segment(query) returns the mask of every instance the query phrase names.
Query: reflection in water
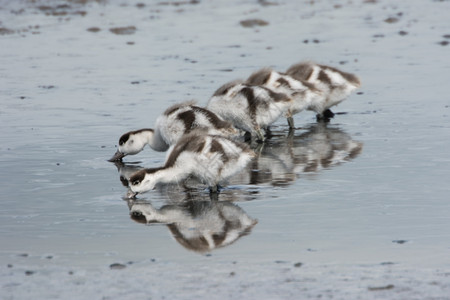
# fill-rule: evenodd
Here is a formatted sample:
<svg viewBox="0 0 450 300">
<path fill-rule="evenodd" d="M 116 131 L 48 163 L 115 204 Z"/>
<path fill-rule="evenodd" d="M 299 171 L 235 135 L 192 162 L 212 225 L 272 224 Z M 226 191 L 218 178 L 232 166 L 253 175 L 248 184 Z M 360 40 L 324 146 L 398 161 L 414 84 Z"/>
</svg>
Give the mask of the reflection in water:
<svg viewBox="0 0 450 300">
<path fill-rule="evenodd" d="M 119 173 L 119 179 L 121 182 L 123 186 L 128 187 L 128 181 L 131 176 L 136 172 L 144 168 L 144 167 L 134 164 L 128 163 L 126 164 L 121 161 L 115 161 L 114 163 Z"/>
<path fill-rule="evenodd" d="M 293 132 L 286 138 L 285 131 L 273 131 L 272 134 L 274 136 L 254 151 L 259 155 L 248 166 L 246 171 L 242 172 L 230 181 L 234 184 L 270 184 L 276 186 L 282 186 L 292 184 L 301 174 L 309 174 L 333 167 L 357 157 L 362 151 L 363 143 L 353 140 L 348 134 L 336 127 L 327 127 L 327 123 L 315 123 L 306 128 L 306 132 L 299 135 L 294 135 Z"/>
<path fill-rule="evenodd" d="M 235 202 L 257 199 L 259 192 L 256 186 L 267 184 L 277 186 L 286 186 L 291 184 L 300 176 L 306 174 L 315 174 L 319 171 L 333 167 L 356 157 L 361 153 L 363 144 L 354 140 L 346 133 L 335 127 L 329 127 L 322 122 L 308 126 L 305 132 L 295 136 L 293 131 L 287 137 L 285 131 L 272 131 L 272 137 L 263 144 L 253 147 L 257 155 L 245 170 L 230 180 L 231 187 L 226 189 L 219 194 L 212 195 L 206 192 L 206 186 L 191 178 L 178 184 L 159 186 L 158 191 L 166 204 L 159 208 L 155 208 L 152 203 L 134 199 L 127 199 L 132 219 L 143 224 L 154 223 L 166 224 L 174 239 L 187 249 L 202 253 L 208 252 L 214 249 L 232 244 L 241 237 L 250 233 L 257 221 L 246 214 Z M 126 186 L 131 175 L 144 167 L 128 163 L 116 162 L 121 182 Z"/>
<path fill-rule="evenodd" d="M 217 248 L 227 246 L 233 243 L 241 237 L 250 233 L 252 228 L 257 224 L 257 220 L 253 219 L 249 216 L 238 206 L 228 201 L 206 200 L 200 200 L 190 197 L 184 201 L 176 204 L 171 204 L 165 205 L 158 209 L 148 202 L 137 202 L 133 200 L 128 200 L 131 218 L 136 221 L 144 224 L 153 223 L 159 223 L 166 224 L 170 232 L 177 242 L 187 249 L 193 251 L 202 253 L 209 252 Z"/>
<path fill-rule="evenodd" d="M 304 173 L 315 172 L 338 165 L 343 162 L 356 158 L 362 151 L 363 143 L 354 140 L 346 133 L 338 128 L 328 128 L 325 123 L 318 123 L 309 127 L 308 131 L 295 138 L 292 145 L 293 153 L 295 160 L 295 173 Z"/>
</svg>

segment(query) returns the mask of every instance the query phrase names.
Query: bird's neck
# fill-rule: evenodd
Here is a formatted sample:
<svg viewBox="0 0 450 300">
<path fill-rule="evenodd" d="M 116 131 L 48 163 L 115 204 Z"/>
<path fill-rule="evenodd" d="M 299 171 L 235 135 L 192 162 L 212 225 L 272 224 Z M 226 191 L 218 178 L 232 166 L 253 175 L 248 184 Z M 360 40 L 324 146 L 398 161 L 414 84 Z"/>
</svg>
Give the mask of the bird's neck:
<svg viewBox="0 0 450 300">
<path fill-rule="evenodd" d="M 149 223 L 154 223 L 152 222 L 161 223 L 172 223 L 178 218 L 180 213 L 177 212 L 172 210 L 167 210 L 163 208 L 161 209 L 157 209 L 152 206 L 153 205 L 148 204 L 142 205 L 144 204 L 138 204 L 139 208 L 139 209 Z"/>
<path fill-rule="evenodd" d="M 155 130 L 143 132 L 146 142 L 153 150 L 158 151 L 166 151 L 169 147 L 169 146 L 163 139 L 158 129 L 155 129 Z"/>
</svg>

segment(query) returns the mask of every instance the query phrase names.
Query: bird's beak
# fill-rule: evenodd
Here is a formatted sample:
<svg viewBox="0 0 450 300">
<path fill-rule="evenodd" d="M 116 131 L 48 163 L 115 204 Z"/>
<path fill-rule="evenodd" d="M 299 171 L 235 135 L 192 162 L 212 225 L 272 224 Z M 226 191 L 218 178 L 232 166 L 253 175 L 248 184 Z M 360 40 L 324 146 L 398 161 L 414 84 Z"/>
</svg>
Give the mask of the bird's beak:
<svg viewBox="0 0 450 300">
<path fill-rule="evenodd" d="M 124 154 L 118 150 L 117 150 L 115 154 L 108 160 L 110 162 L 121 161 L 121 159 L 126 155 Z"/>
<path fill-rule="evenodd" d="M 130 189 L 127 191 L 126 198 L 130 199 L 134 199 L 138 193 L 136 192 L 134 192 Z"/>
</svg>

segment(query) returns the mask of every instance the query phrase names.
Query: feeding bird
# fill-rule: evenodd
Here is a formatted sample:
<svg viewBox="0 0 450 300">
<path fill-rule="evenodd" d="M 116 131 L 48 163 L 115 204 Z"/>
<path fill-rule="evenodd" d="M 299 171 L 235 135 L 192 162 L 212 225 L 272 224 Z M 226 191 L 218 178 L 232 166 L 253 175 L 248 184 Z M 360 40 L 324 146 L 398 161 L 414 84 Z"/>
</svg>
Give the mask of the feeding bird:
<svg viewBox="0 0 450 300">
<path fill-rule="evenodd" d="M 213 135 L 209 135 L 203 130 L 198 129 L 184 136 L 172 147 L 163 167 L 151 168 L 141 170 L 131 176 L 129 180 L 129 191 L 127 196 L 131 198 L 141 193 L 154 189 L 157 184 L 162 183 L 178 183 L 192 176 L 207 184 L 212 192 L 217 192 L 219 183 L 229 178 L 242 170 L 256 154 L 245 144 L 235 141 L 223 136 Z"/>
<path fill-rule="evenodd" d="M 109 161 L 111 162 L 120 160 L 127 155 L 134 155 L 142 151 L 147 144 L 155 151 L 164 151 L 168 150 L 170 146 L 174 144 L 185 134 L 197 128 L 203 128 L 207 130 L 209 134 L 231 136 L 235 135 L 239 132 L 233 127 L 231 123 L 225 121 L 212 112 L 204 108 L 194 105 L 194 101 L 190 101 L 176 104 L 168 108 L 162 115 L 157 118 L 154 129 L 142 129 L 128 132 L 122 135 L 119 140 L 118 149 L 114 155 Z"/>
</svg>

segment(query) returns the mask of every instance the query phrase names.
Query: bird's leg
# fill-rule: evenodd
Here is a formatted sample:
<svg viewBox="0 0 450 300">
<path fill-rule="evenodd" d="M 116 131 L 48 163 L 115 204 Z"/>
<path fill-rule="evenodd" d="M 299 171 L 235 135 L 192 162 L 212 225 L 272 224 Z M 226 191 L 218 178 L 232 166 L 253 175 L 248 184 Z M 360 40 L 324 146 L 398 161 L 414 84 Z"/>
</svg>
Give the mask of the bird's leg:
<svg viewBox="0 0 450 300">
<path fill-rule="evenodd" d="M 289 128 L 289 131 L 287 137 L 288 139 L 292 139 L 295 133 L 295 129 L 293 128 Z"/>
<path fill-rule="evenodd" d="M 272 131 L 271 131 L 269 126 L 268 125 L 265 129 L 266 137 L 268 139 L 272 137 L 273 135 L 272 136 Z"/>
<path fill-rule="evenodd" d="M 210 194 L 218 194 L 220 192 L 221 186 L 217 184 L 209 187 Z"/>
<path fill-rule="evenodd" d="M 213 201 L 218 201 L 218 193 L 210 193 L 209 196 L 210 196 L 210 200 Z"/>
<path fill-rule="evenodd" d="M 289 127 L 290 130 L 295 128 L 294 125 L 294 121 L 292 116 L 288 117 L 287 116 L 287 120 Z"/>
<path fill-rule="evenodd" d="M 259 143 L 259 145 L 258 143 L 254 149 L 254 152 L 258 154 L 259 155 L 261 155 L 262 152 L 265 144 L 263 143 Z"/>
<path fill-rule="evenodd" d="M 331 119 L 326 117 L 322 114 L 317 114 L 316 117 L 317 122 L 319 122 L 328 123 L 330 120 Z"/>
<path fill-rule="evenodd" d="M 265 141 L 265 138 L 261 130 L 262 129 L 258 129 L 256 130 L 255 131 L 256 135 L 259 143 L 260 141 L 261 143 Z"/>
</svg>

